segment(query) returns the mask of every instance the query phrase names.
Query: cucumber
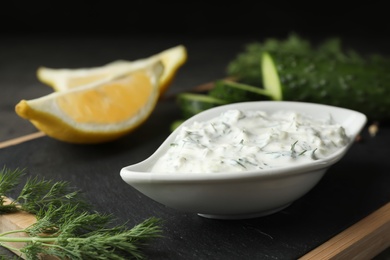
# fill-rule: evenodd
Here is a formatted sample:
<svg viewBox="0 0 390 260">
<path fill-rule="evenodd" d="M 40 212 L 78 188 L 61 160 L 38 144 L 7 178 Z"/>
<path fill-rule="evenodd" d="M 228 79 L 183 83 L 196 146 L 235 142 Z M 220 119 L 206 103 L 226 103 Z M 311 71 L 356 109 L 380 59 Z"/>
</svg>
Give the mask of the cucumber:
<svg viewBox="0 0 390 260">
<path fill-rule="evenodd" d="M 268 99 L 270 99 L 266 97 L 270 96 L 267 90 L 260 88 L 240 83 L 230 80 L 216 80 L 213 88 L 209 91 L 208 95 L 215 98 L 223 100 L 228 103 L 231 103 L 247 101 L 254 101 Z"/>
<path fill-rule="evenodd" d="M 227 103 L 226 101 L 203 94 L 186 92 L 178 94 L 176 100 L 181 110 L 182 116 L 186 119 L 191 117 L 196 114 L 203 111 L 217 106 L 222 105 Z"/>
<path fill-rule="evenodd" d="M 246 84 L 258 87 L 263 87 L 261 60 L 264 52 L 276 53 L 282 57 L 288 58 L 297 56 L 311 58 L 312 50 L 309 42 L 301 38 L 295 34 L 291 34 L 287 40 L 281 41 L 271 38 L 267 39 L 263 42 L 255 42 L 246 45 L 243 51 L 237 54 L 236 58 L 229 62 L 227 66 L 227 75 L 236 79 L 236 81 Z M 331 46 L 331 44 L 324 44 L 324 46 Z M 290 64 L 289 66 L 294 66 L 294 64 Z M 327 47 L 322 48 L 327 50 Z M 330 43 L 332 40 L 329 40 Z"/>
<path fill-rule="evenodd" d="M 266 67 L 264 71 L 272 72 L 279 75 L 280 84 L 268 86 L 277 89 L 278 87 L 283 94 L 283 100 L 314 102 L 348 108 L 364 113 L 370 120 L 377 121 L 383 121 L 390 120 L 390 90 L 389 85 L 390 79 L 389 74 L 380 72 L 381 68 L 364 64 L 358 65 L 355 63 L 340 63 L 329 61 L 322 61 L 322 66 L 313 67 L 310 73 L 303 74 L 301 70 L 280 66 L 274 66 L 281 63 L 281 59 L 275 58 L 275 64 L 269 63 L 266 59 L 262 59 L 262 66 Z M 263 73 L 263 81 L 268 77 Z M 277 95 L 272 98 L 278 100 Z M 300 63 L 299 58 L 295 62 Z"/>
<path fill-rule="evenodd" d="M 171 123 L 170 130 L 172 132 L 184 122 L 184 121 L 183 119 L 180 119 L 176 120 Z"/>
<path fill-rule="evenodd" d="M 265 90 L 268 90 L 268 92 L 272 96 L 273 100 L 282 100 L 282 88 L 277 69 L 276 68 L 275 64 L 271 56 L 266 52 L 264 52 L 262 58 L 262 67 L 263 85 Z"/>
<path fill-rule="evenodd" d="M 331 39 L 325 42 L 317 48 L 313 48 L 308 42 L 294 35 L 285 41 L 269 40 L 264 43 L 255 43 L 249 46 L 245 52 L 241 53 L 228 66 L 228 76 L 236 78 L 238 82 L 262 88 L 268 91 L 272 100 L 284 100 L 320 103 L 347 108 L 362 112 L 370 119 L 374 121 L 390 121 L 390 115 L 390 58 L 371 54 L 364 56 L 354 51 L 347 52 L 342 50 L 340 41 L 336 39 Z"/>
</svg>

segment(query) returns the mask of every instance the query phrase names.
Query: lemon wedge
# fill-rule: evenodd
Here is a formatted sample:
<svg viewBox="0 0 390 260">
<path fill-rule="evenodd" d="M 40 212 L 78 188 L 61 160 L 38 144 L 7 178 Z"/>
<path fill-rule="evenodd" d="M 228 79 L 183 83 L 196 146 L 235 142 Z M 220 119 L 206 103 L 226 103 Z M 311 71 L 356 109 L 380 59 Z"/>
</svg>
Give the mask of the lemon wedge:
<svg viewBox="0 0 390 260">
<path fill-rule="evenodd" d="M 170 48 L 149 57 L 133 61 L 121 60 L 117 60 L 99 67 L 83 68 L 70 69 L 68 68 L 55 69 L 42 66 L 37 69 L 37 78 L 42 82 L 52 87 L 56 91 L 62 91 L 99 81 L 113 78 L 115 75 L 133 71 L 146 67 L 159 60 L 164 64 L 164 72 L 160 78 L 159 87 L 160 96 L 164 94 L 171 83 L 180 67 L 187 61 L 187 49 L 182 45 L 177 45 L 177 46 Z"/>
<path fill-rule="evenodd" d="M 95 82 L 75 88 L 70 88 L 35 99 L 29 100 L 21 100 L 14 109 L 19 116 L 30 121 L 35 127 L 49 136 L 59 140 L 72 143 L 87 144 L 107 142 L 123 136 L 131 132 L 143 123 L 150 115 L 154 109 L 158 100 L 160 81 L 165 69 L 162 61 L 156 60 L 155 62 L 136 70 L 122 74 L 116 74 L 114 78 L 101 79 Z"/>
</svg>

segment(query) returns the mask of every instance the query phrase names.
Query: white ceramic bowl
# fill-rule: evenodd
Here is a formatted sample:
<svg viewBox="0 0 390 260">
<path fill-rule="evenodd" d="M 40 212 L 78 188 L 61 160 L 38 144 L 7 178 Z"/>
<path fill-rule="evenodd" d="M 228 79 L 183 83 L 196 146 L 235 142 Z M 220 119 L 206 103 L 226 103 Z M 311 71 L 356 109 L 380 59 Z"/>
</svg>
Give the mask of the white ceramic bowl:
<svg viewBox="0 0 390 260">
<path fill-rule="evenodd" d="M 277 101 L 260 101 L 258 102 L 247 102 L 230 104 L 216 107 L 200 113 L 189 119 L 176 129 L 150 157 L 139 163 L 122 168 L 120 174 L 124 181 L 145 195 L 156 201 L 179 211 L 196 213 L 203 217 L 221 219 L 237 219 L 258 217 L 272 214 L 285 208 L 312 189 L 321 179 L 327 170 L 344 156 L 366 123 L 367 119 L 365 115 L 359 112 L 337 107 L 312 103 Z M 217 116 L 226 109 L 262 110 L 270 113 L 281 110 L 290 110 L 314 116 L 318 118 L 325 117 L 331 114 L 334 120 L 345 128 L 347 134 L 350 138 L 349 144 L 326 158 L 313 161 L 313 162 L 274 169 L 233 173 L 208 174 L 186 173 L 149 173 L 151 167 L 162 154 L 164 154 L 182 126 L 190 124 L 195 121 L 205 121 Z"/>
</svg>

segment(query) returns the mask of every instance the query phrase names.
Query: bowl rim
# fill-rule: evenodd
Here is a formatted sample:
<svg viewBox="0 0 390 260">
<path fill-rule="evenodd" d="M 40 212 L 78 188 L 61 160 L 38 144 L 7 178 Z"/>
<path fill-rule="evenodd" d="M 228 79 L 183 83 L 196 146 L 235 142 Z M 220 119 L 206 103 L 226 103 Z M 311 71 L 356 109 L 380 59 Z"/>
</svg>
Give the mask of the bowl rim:
<svg viewBox="0 0 390 260">
<path fill-rule="evenodd" d="M 363 113 L 350 109 L 323 104 L 297 101 L 252 101 L 235 103 L 218 106 L 201 112 L 188 119 L 172 132 L 151 156 L 140 162 L 123 167 L 120 171 L 120 175 L 126 182 L 131 183 L 171 182 L 198 182 L 225 181 L 261 179 L 274 179 L 294 175 L 306 174 L 314 171 L 328 168 L 340 160 L 354 143 L 356 137 L 361 131 L 367 122 L 367 118 Z M 242 108 L 246 110 L 252 110 L 259 105 L 262 107 L 255 109 L 271 111 L 283 110 L 283 107 L 289 107 L 289 110 L 308 110 L 315 109 L 319 110 L 323 109 L 325 112 L 333 114 L 337 112 L 348 113 L 347 119 L 351 119 L 348 117 L 354 117 L 356 121 L 355 126 L 348 135 L 350 139 L 347 145 L 327 157 L 310 162 L 305 162 L 290 166 L 267 169 L 261 171 L 257 170 L 223 173 L 219 172 L 215 173 L 158 173 L 138 170 L 148 164 L 153 164 L 166 149 L 183 126 L 188 125 L 198 120 L 206 120 L 217 115 L 224 110 Z"/>
</svg>

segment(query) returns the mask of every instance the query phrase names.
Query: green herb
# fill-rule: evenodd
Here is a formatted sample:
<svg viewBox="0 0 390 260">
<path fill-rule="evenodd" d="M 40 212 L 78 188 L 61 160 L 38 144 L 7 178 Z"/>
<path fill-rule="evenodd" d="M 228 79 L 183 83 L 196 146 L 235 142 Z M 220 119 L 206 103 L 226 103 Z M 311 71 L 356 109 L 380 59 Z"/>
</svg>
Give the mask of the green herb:
<svg viewBox="0 0 390 260">
<path fill-rule="evenodd" d="M 292 144 L 290 149 L 292 153 L 293 152 L 295 151 L 295 147 L 298 142 L 298 140 L 296 141 Z"/>
<path fill-rule="evenodd" d="M 302 156 L 308 151 L 306 150 L 302 150 L 297 156 L 297 153 L 295 149 L 295 147 L 298 142 L 298 140 L 296 141 L 292 144 L 290 149 L 291 153 L 291 157 L 294 158 L 296 158 L 298 156 Z"/>
<path fill-rule="evenodd" d="M 296 154 L 295 147 L 298 141 L 299 140 L 296 141 L 292 144 L 290 149 L 291 153 L 291 157 L 294 158 L 296 158 Z"/>
<path fill-rule="evenodd" d="M 297 101 L 319 103 L 347 108 L 363 112 L 370 120 L 379 122 L 390 120 L 390 75 L 389 71 L 390 65 L 390 57 L 373 53 L 361 53 L 343 46 L 340 38 L 328 38 L 315 45 L 308 40 L 303 38 L 296 34 L 290 34 L 286 39 L 268 38 L 263 41 L 248 43 L 240 53 L 227 64 L 226 75 L 225 79 L 216 79 L 213 83 L 211 89 L 202 94 L 195 94 L 183 93 L 178 98 L 179 108 L 183 111 L 184 119 L 207 109 L 225 104 L 249 101 L 274 100 Z"/>
<path fill-rule="evenodd" d="M 16 189 L 25 174 L 25 170 L 10 170 L 4 167 L 0 172 L 0 214 L 6 214 L 12 212 L 25 211 L 36 215 L 37 221 L 25 229 L 8 231 L 0 234 L 0 246 L 24 255 L 28 259 L 40 259 L 41 255 L 55 256 L 61 259 L 144 259 L 142 248 L 149 239 L 161 237 L 161 230 L 159 226 L 160 220 L 152 217 L 129 229 L 126 223 L 120 225 L 114 224 L 115 218 L 109 214 L 102 214 L 92 210 L 92 206 L 83 198 L 81 192 L 73 188 L 66 182 L 56 182 L 31 178 L 27 180 L 20 193 L 11 203 L 7 204 L 6 195 Z M 25 245 L 20 248 L 11 247 L 7 242 L 19 242 Z M 27 234 L 27 237 L 20 237 L 19 234 Z"/>
<path fill-rule="evenodd" d="M 240 166 L 245 169 L 246 169 L 245 165 L 239 161 L 241 161 L 241 159 L 237 159 L 239 160 L 232 160 L 234 163 L 235 164 Z"/>
<path fill-rule="evenodd" d="M 299 154 L 297 155 L 300 156 L 304 155 L 307 151 L 308 150 L 304 150 Z"/>
<path fill-rule="evenodd" d="M 264 92 L 264 96 L 271 100 L 283 100 L 312 102 L 344 107 L 362 112 L 371 119 L 380 121 L 390 119 L 390 103 L 388 97 L 390 93 L 389 83 L 390 79 L 390 57 L 376 54 L 363 54 L 351 49 L 347 50 L 340 38 L 332 38 L 326 39 L 316 46 L 307 40 L 292 33 L 288 38 L 282 40 L 270 38 L 262 42 L 256 42 L 248 44 L 243 52 L 239 53 L 228 65 L 227 73 L 229 77 L 234 78 L 239 83 L 257 87 Z"/>
<path fill-rule="evenodd" d="M 315 153 L 317 149 L 316 147 L 311 154 L 311 158 L 314 160 L 317 160 L 318 159 L 316 155 L 315 154 Z"/>
</svg>

